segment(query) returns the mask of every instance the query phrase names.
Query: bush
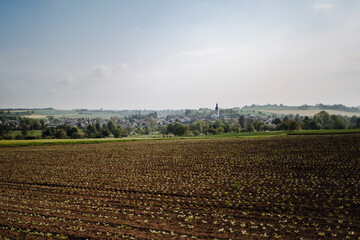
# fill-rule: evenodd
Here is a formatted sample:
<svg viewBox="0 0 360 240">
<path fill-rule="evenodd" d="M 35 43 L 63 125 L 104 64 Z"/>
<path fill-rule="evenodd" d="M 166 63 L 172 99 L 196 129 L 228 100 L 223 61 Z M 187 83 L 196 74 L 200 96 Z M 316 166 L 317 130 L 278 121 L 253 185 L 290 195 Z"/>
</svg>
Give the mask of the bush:
<svg viewBox="0 0 360 240">
<path fill-rule="evenodd" d="M 15 138 L 15 140 L 20 140 L 24 139 L 24 136 L 22 135 L 16 135 Z"/>
<path fill-rule="evenodd" d="M 252 124 L 248 124 L 247 129 L 248 132 L 254 132 L 255 130 L 255 129 Z"/>
<path fill-rule="evenodd" d="M 79 132 L 75 132 L 77 133 L 73 133 L 72 136 L 73 139 L 84 139 L 85 137 L 83 136 L 85 135 Z"/>
<path fill-rule="evenodd" d="M 197 136 L 201 135 L 200 131 L 198 130 L 194 130 L 193 132 L 195 136 Z"/>
<path fill-rule="evenodd" d="M 13 140 L 13 136 L 10 134 L 6 134 L 6 136 L 5 134 L 3 138 L 6 140 Z"/>
<path fill-rule="evenodd" d="M 32 140 L 37 138 L 34 136 L 24 136 L 24 139 L 28 140 Z"/>
<path fill-rule="evenodd" d="M 58 139 L 65 139 L 67 137 L 66 132 L 62 129 L 58 129 L 60 130 L 57 130 L 56 134 L 55 132 L 55 137 Z"/>
</svg>

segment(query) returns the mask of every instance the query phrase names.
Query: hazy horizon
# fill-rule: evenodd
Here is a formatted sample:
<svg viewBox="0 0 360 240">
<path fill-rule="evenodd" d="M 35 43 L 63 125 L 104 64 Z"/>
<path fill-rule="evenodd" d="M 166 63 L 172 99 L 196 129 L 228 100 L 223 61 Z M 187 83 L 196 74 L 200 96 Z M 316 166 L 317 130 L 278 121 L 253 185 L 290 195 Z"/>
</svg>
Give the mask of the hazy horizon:
<svg viewBox="0 0 360 240">
<path fill-rule="evenodd" d="M 323 104 L 342 104 L 348 106 L 360 106 L 360 1 L 320 0 L 291 1 L 253 0 L 238 1 L 232 0 L 217 1 L 213 0 L 144 1 L 86 0 L 36 0 L 32 1 L 18 0 L 0 2 L 0 108 L 44 108 L 51 107 L 57 109 L 184 109 L 213 108 L 217 101 L 223 109 L 254 104 L 282 104 L 292 106 Z"/>
<path fill-rule="evenodd" d="M 51 108 L 57 110 L 81 110 L 85 109 L 91 111 L 95 110 L 108 111 L 170 111 L 175 110 L 173 111 L 182 110 L 189 110 L 210 109 L 214 109 L 216 104 L 212 107 L 187 108 L 177 108 L 157 109 L 156 108 L 150 109 L 145 108 L 129 109 L 117 109 L 97 108 L 67 108 L 69 109 L 61 108 L 54 108 L 50 106 L 46 107 L 34 107 L 26 108 L 21 107 L 5 108 L 0 108 L 2 110 L 6 109 L 4 110 L 10 109 L 8 110 L 14 109 L 12 110 L 21 109 L 27 110 L 38 109 L 42 109 Z M 238 108 L 242 109 L 244 107 L 251 107 L 252 104 L 248 105 L 240 106 L 225 107 L 221 107 L 221 105 L 219 105 L 219 109 L 227 109 Z M 277 107 L 300 107 L 304 105 L 306 104 L 298 105 L 290 105 L 282 104 L 282 106 L 279 105 L 281 104 L 269 104 L 272 106 L 277 105 Z M 261 107 L 262 106 L 266 107 L 267 104 L 258 104 L 257 107 Z M 345 105 L 343 106 L 352 108 L 350 107 L 360 108 L 360 106 L 349 106 Z M 307 105 L 310 107 L 317 107 L 315 103 L 314 105 Z M 321 104 L 323 103 L 318 103 Z"/>
</svg>

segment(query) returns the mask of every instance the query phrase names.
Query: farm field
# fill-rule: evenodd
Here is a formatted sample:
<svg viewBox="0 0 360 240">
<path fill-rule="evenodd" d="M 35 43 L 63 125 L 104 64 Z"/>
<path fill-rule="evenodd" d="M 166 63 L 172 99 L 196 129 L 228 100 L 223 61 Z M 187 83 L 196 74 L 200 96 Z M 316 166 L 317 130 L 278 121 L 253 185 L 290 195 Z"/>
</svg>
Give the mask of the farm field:
<svg viewBox="0 0 360 240">
<path fill-rule="evenodd" d="M 294 109 L 288 108 L 290 109 L 257 109 L 257 111 L 260 111 L 264 113 L 269 114 L 273 113 L 283 115 L 288 115 L 292 114 L 294 115 L 298 114 L 301 116 L 313 116 L 318 113 L 322 111 L 325 111 L 332 115 L 343 115 L 349 117 L 355 116 L 359 117 L 360 115 L 360 113 L 356 112 L 349 112 L 336 110 L 328 109 L 324 110 L 318 109 L 310 109 L 306 110 Z"/>
<path fill-rule="evenodd" d="M 121 118 L 142 112 L 143 115 L 156 111 L 159 117 L 165 117 L 168 115 L 175 115 L 177 114 L 184 115 L 185 110 L 121 110 L 117 111 L 107 110 L 83 110 L 85 111 L 53 109 L 29 109 L 25 110 L 11 110 L 10 112 L 12 115 L 36 119 L 45 119 L 51 116 L 55 118 L 86 118 L 95 119 L 93 118 L 109 119 L 114 116 Z M 320 112 L 325 111 L 333 115 L 343 115 L 349 117 L 355 116 L 360 117 L 360 111 L 353 112 L 344 110 L 326 109 L 315 107 L 310 107 L 307 109 L 299 109 L 299 106 L 268 107 L 260 106 L 256 106 L 252 107 L 231 109 L 241 115 L 247 115 L 251 114 L 266 119 L 270 115 L 274 117 L 279 117 L 292 114 L 294 115 L 298 114 L 301 116 L 309 116 L 311 117 Z M 211 109 L 202 109 L 201 113 L 210 115 L 214 110 Z"/>
<path fill-rule="evenodd" d="M 106 238 L 153 239 L 339 239 L 360 239 L 360 133 L 339 135 L 302 135 L 247 138 L 231 138 L 187 139 L 160 141 L 113 142 L 96 144 L 11 147 L 0 148 L 0 238 L 19 239 L 102 239 Z"/>
</svg>

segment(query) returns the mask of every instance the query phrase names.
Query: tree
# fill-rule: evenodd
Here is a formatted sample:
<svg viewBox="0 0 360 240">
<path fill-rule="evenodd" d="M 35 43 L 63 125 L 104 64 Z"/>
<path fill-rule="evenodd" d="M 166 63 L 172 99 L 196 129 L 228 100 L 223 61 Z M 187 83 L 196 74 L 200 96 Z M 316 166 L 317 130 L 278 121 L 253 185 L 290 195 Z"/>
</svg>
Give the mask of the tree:
<svg viewBox="0 0 360 240">
<path fill-rule="evenodd" d="M 213 123 L 213 127 L 217 129 L 218 128 L 222 127 L 223 126 L 223 122 L 219 119 L 217 120 Z"/>
<path fill-rule="evenodd" d="M 1 138 L 4 134 L 4 125 L 0 123 L 0 136 Z"/>
<path fill-rule="evenodd" d="M 203 129 L 203 133 L 206 135 L 208 135 L 209 131 L 209 125 L 208 124 L 204 124 Z"/>
<path fill-rule="evenodd" d="M 248 124 L 247 127 L 247 131 L 250 132 L 254 132 L 255 130 L 254 126 L 252 124 Z"/>
<path fill-rule="evenodd" d="M 216 129 L 217 133 L 222 134 L 220 133 L 224 133 L 225 129 L 224 131 L 224 127 L 219 127 Z"/>
<path fill-rule="evenodd" d="M 88 125 L 87 127 L 87 131 L 86 133 L 87 137 L 95 137 L 97 133 L 97 128 L 93 125 Z"/>
<path fill-rule="evenodd" d="M 200 136 L 201 135 L 200 131 L 196 130 L 193 131 L 193 132 L 195 136 Z"/>
<path fill-rule="evenodd" d="M 230 124 L 229 123 L 225 123 L 223 127 L 224 131 L 224 133 L 229 133 L 231 129 Z"/>
<path fill-rule="evenodd" d="M 175 127 L 174 129 L 173 123 L 170 123 L 167 127 L 167 133 L 174 133 Z"/>
<path fill-rule="evenodd" d="M 55 128 L 51 128 L 49 127 L 44 130 L 43 131 L 42 136 L 46 138 L 48 137 L 52 137 L 54 136 L 56 131 Z"/>
<path fill-rule="evenodd" d="M 231 131 L 236 133 L 240 132 L 241 128 L 239 123 L 237 122 L 236 122 L 232 124 L 231 127 Z"/>
<path fill-rule="evenodd" d="M 107 128 L 110 132 L 114 134 L 114 133 L 116 129 L 116 128 L 113 122 L 111 121 L 110 120 L 107 124 Z"/>
<path fill-rule="evenodd" d="M 253 124 L 254 126 L 254 128 L 258 131 L 263 130 L 263 129 L 265 125 L 266 124 L 262 121 L 257 121 Z"/>
<path fill-rule="evenodd" d="M 9 133 L 10 133 L 10 126 L 6 124 L 0 124 L 0 137 L 4 136 Z"/>
<path fill-rule="evenodd" d="M 322 111 L 314 115 L 313 119 L 319 124 L 321 128 L 325 128 L 326 124 L 327 125 L 329 126 L 328 123 L 330 120 L 331 119 L 329 113 L 326 112 L 326 111 Z"/>
<path fill-rule="evenodd" d="M 275 118 L 272 122 L 272 124 L 276 124 L 277 125 L 281 123 L 281 122 L 280 118 Z"/>
<path fill-rule="evenodd" d="M 97 121 L 95 125 L 97 131 L 99 131 L 101 128 L 99 121 Z"/>
<path fill-rule="evenodd" d="M 150 121 L 150 127 L 149 131 L 152 133 L 156 131 L 157 131 L 157 126 L 155 125 L 156 123 L 152 118 Z"/>
<path fill-rule="evenodd" d="M 104 125 L 98 132 L 96 136 L 98 138 L 102 138 L 109 137 L 110 135 L 110 131 L 108 130 L 106 125 Z"/>
<path fill-rule="evenodd" d="M 20 124 L 25 123 L 27 125 L 31 125 L 31 119 L 29 118 L 22 118 L 20 122 L 22 123 Z"/>
<path fill-rule="evenodd" d="M 292 121 L 290 121 L 289 125 L 289 129 L 290 131 L 299 130 L 301 129 L 301 125 L 298 121 L 294 120 Z"/>
<path fill-rule="evenodd" d="M 177 122 L 174 122 L 170 123 L 167 127 L 167 132 L 170 133 L 175 134 L 175 132 L 176 128 L 180 125 L 182 125 L 181 123 Z"/>
<path fill-rule="evenodd" d="M 128 122 L 126 125 L 125 129 L 123 131 L 126 135 L 130 135 L 132 131 L 132 128 L 130 123 Z"/>
<path fill-rule="evenodd" d="M 72 138 L 76 138 L 79 131 L 80 130 L 76 127 L 68 127 L 66 133 L 68 134 L 66 135 Z"/>
<path fill-rule="evenodd" d="M 302 124 L 302 129 L 309 130 L 310 128 L 310 123 L 311 121 L 308 116 L 305 116 L 304 120 Z"/>
<path fill-rule="evenodd" d="M 281 130 L 287 130 L 285 131 L 289 130 L 290 126 L 290 122 L 287 120 L 282 121 L 278 126 L 278 129 Z"/>
<path fill-rule="evenodd" d="M 350 119 L 350 123 L 354 125 L 356 125 L 357 118 L 358 117 L 354 115 L 354 117 L 353 115 Z"/>
<path fill-rule="evenodd" d="M 310 129 L 313 130 L 319 129 L 319 125 L 317 124 L 315 120 L 311 120 L 310 123 Z"/>
<path fill-rule="evenodd" d="M 45 122 L 42 118 L 40 121 L 41 126 L 41 130 L 44 130 L 45 128 Z"/>
<path fill-rule="evenodd" d="M 208 133 L 213 134 L 217 134 L 218 133 L 216 129 L 211 126 L 210 128 L 209 126 Z"/>
<path fill-rule="evenodd" d="M 245 124 L 244 117 L 242 114 L 239 118 L 239 123 L 242 129 L 243 127 L 244 129 Z"/>
<path fill-rule="evenodd" d="M 200 131 L 198 132 L 203 132 L 203 129 L 205 125 L 205 122 L 201 120 L 197 120 L 195 121 L 191 124 L 190 124 L 189 128 L 191 132 L 192 131 L 194 132 L 196 130 Z"/>
<path fill-rule="evenodd" d="M 26 136 L 28 131 L 28 127 L 26 123 L 24 122 L 22 123 L 21 124 L 21 131 L 22 135 Z"/>
<path fill-rule="evenodd" d="M 121 137 L 121 129 L 120 128 L 116 128 L 116 129 L 113 134 L 114 134 L 114 137 L 117 138 Z"/>
<path fill-rule="evenodd" d="M 40 130 L 42 127 L 41 123 L 37 120 L 33 120 L 32 127 L 32 129 L 36 130 Z"/>
<path fill-rule="evenodd" d="M 65 139 L 67 137 L 66 132 L 62 129 L 58 129 L 56 133 L 55 132 L 55 137 L 58 139 Z"/>
<path fill-rule="evenodd" d="M 145 126 L 144 130 L 144 134 L 148 135 L 149 133 L 150 135 L 150 131 L 148 126 Z"/>
<path fill-rule="evenodd" d="M 176 128 L 174 132 L 175 135 L 183 137 L 183 136 L 187 134 L 188 130 L 188 126 L 182 125 L 184 124 L 179 124 Z"/>
<path fill-rule="evenodd" d="M 160 133 L 163 134 L 168 134 L 167 130 L 167 126 L 162 126 L 160 129 Z"/>
<path fill-rule="evenodd" d="M 335 120 L 334 125 L 334 129 L 345 129 L 346 127 L 345 122 L 340 119 L 336 119 L 338 120 Z"/>
</svg>

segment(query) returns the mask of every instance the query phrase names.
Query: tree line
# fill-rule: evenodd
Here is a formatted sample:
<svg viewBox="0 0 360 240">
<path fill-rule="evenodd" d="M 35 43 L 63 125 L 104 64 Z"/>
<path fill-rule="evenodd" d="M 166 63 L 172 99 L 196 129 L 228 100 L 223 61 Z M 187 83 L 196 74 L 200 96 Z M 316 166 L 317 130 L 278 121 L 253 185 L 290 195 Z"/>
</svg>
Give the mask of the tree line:
<svg viewBox="0 0 360 240">
<path fill-rule="evenodd" d="M 242 115 L 237 118 L 232 118 L 231 120 L 219 119 L 211 121 L 196 120 L 190 124 L 185 124 L 175 121 L 167 125 L 157 125 L 155 121 L 148 116 L 150 125 L 145 127 L 137 126 L 132 126 L 129 122 L 125 125 L 118 124 L 112 119 L 105 124 L 98 121 L 94 124 L 90 124 L 84 127 L 78 126 L 72 126 L 65 124 L 52 127 L 46 125 L 44 120 L 40 120 L 27 118 L 21 118 L 20 123 L 20 128 L 21 134 L 11 134 L 15 129 L 15 127 L 4 123 L 0 124 L 0 139 L 23 139 L 46 138 L 55 138 L 59 139 L 66 138 L 98 138 L 113 137 L 117 138 L 124 137 L 133 134 L 143 135 L 156 133 L 165 136 L 194 136 L 259 131 L 272 131 L 283 130 L 287 131 L 329 129 L 349 129 L 360 128 L 360 118 L 356 116 L 350 117 L 335 115 L 331 115 L 325 111 L 321 111 L 312 117 L 304 117 L 297 115 L 289 115 L 282 118 L 273 118 L 271 122 L 262 120 L 256 118 L 252 119 L 247 116 Z M 34 130 L 41 130 L 41 135 L 35 136 L 28 133 Z"/>
</svg>

